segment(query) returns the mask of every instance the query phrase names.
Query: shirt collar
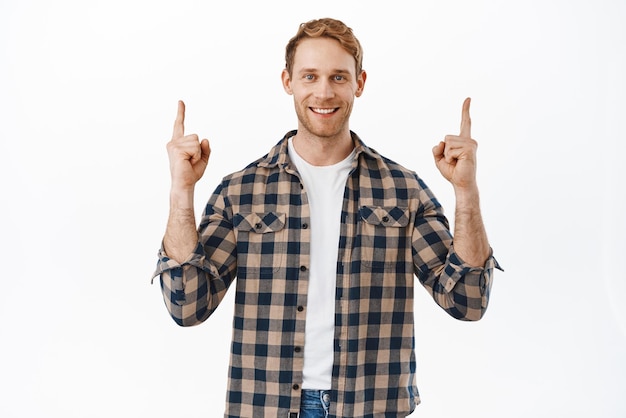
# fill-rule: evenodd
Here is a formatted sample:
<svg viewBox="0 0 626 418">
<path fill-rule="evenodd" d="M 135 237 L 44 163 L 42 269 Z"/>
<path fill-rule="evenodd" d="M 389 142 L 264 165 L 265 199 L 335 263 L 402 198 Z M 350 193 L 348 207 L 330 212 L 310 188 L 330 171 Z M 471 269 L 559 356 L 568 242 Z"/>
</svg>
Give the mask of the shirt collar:
<svg viewBox="0 0 626 418">
<path fill-rule="evenodd" d="M 292 130 L 285 135 L 270 151 L 270 152 L 260 159 L 258 163 L 258 167 L 263 167 L 270 168 L 280 166 L 284 168 L 289 164 L 288 149 L 288 139 L 296 134 L 298 130 Z M 350 131 L 353 140 L 356 148 L 355 159 L 357 159 L 361 153 L 375 159 L 381 159 L 381 156 L 374 150 L 370 148 L 360 139 L 356 133 Z"/>
</svg>

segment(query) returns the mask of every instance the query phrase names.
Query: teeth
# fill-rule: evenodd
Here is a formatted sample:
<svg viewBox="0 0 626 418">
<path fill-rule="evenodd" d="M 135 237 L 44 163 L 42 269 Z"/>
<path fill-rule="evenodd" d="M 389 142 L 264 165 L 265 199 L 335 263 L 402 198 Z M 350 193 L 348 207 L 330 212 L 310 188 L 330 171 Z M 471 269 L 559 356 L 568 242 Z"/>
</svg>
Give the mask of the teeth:
<svg viewBox="0 0 626 418">
<path fill-rule="evenodd" d="M 336 110 L 334 109 L 328 109 L 316 108 L 312 108 L 313 111 L 317 113 L 324 114 L 329 114 L 334 112 Z"/>
</svg>

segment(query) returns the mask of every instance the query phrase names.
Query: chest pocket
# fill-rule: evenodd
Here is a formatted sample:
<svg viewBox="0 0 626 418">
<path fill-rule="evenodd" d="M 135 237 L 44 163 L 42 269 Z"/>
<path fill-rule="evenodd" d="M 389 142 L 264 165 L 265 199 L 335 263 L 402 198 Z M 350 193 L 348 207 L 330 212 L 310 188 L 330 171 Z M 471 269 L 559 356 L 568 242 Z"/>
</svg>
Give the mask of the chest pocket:
<svg viewBox="0 0 626 418">
<path fill-rule="evenodd" d="M 262 213 L 238 213 L 233 216 L 233 224 L 237 235 L 238 273 L 239 277 L 256 276 L 260 278 L 271 278 L 274 273 L 284 266 L 287 244 L 286 214 L 282 213 L 272 212 Z"/>
<path fill-rule="evenodd" d="M 360 237 L 361 263 L 373 272 L 394 271 L 399 271 L 406 268 L 407 259 L 410 260 L 410 236 L 407 229 L 410 219 L 409 208 L 394 207 L 364 206 L 359 209 L 360 220 Z"/>
</svg>

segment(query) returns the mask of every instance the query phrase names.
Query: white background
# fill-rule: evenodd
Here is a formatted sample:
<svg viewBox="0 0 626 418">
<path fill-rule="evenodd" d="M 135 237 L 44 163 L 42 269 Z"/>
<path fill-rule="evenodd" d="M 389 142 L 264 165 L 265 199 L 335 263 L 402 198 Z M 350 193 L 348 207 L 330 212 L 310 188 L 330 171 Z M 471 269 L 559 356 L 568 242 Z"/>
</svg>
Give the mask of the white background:
<svg viewBox="0 0 626 418">
<path fill-rule="evenodd" d="M 624 153 L 626 101 L 626 2 L 622 1 L 356 1 L 221 1 L 5 1 L 0 2 L 0 250 L 2 265 L 0 316 L 0 417 L 219 417 L 223 411 L 234 291 L 210 320 L 196 328 L 179 328 L 168 316 L 157 284 L 149 285 L 168 212 L 169 173 L 165 145 L 170 136 L 178 98 L 187 101 L 187 130 L 209 138 L 213 149 L 209 169 L 197 187 L 197 209 L 201 209 L 220 178 L 267 152 L 287 131 L 297 126 L 292 101 L 280 87 L 284 47 L 302 21 L 329 16 L 341 19 L 352 27 L 364 46 L 368 78 L 364 95 L 356 101 L 351 128 L 379 152 L 419 172 L 453 217 L 452 190 L 435 169 L 430 150 L 445 134 L 458 132 L 462 99 L 472 96 L 473 137 L 479 141 L 479 176 L 484 216 L 492 246 L 506 273 L 496 273 L 490 308 L 482 322 L 462 324 L 447 316 L 418 288 L 416 303 L 418 382 L 423 401 L 415 417 L 626 417 L 626 313 Z"/>
</svg>

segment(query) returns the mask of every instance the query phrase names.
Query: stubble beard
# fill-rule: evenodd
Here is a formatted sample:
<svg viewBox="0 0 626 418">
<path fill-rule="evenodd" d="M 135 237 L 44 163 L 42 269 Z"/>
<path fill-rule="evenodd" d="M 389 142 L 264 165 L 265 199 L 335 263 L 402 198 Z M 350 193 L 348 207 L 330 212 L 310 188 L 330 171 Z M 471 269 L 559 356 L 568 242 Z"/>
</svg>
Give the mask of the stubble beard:
<svg viewBox="0 0 626 418">
<path fill-rule="evenodd" d="M 300 126 L 306 131 L 301 133 L 321 138 L 330 139 L 341 136 L 345 131 L 349 131 L 348 124 L 350 113 L 350 111 L 340 117 L 341 119 L 331 123 L 332 122 L 325 123 L 322 121 L 316 121 L 310 116 L 311 111 L 308 106 L 301 106 L 296 105 L 296 112 Z M 339 108 L 337 112 L 341 112 L 343 108 Z"/>
</svg>

